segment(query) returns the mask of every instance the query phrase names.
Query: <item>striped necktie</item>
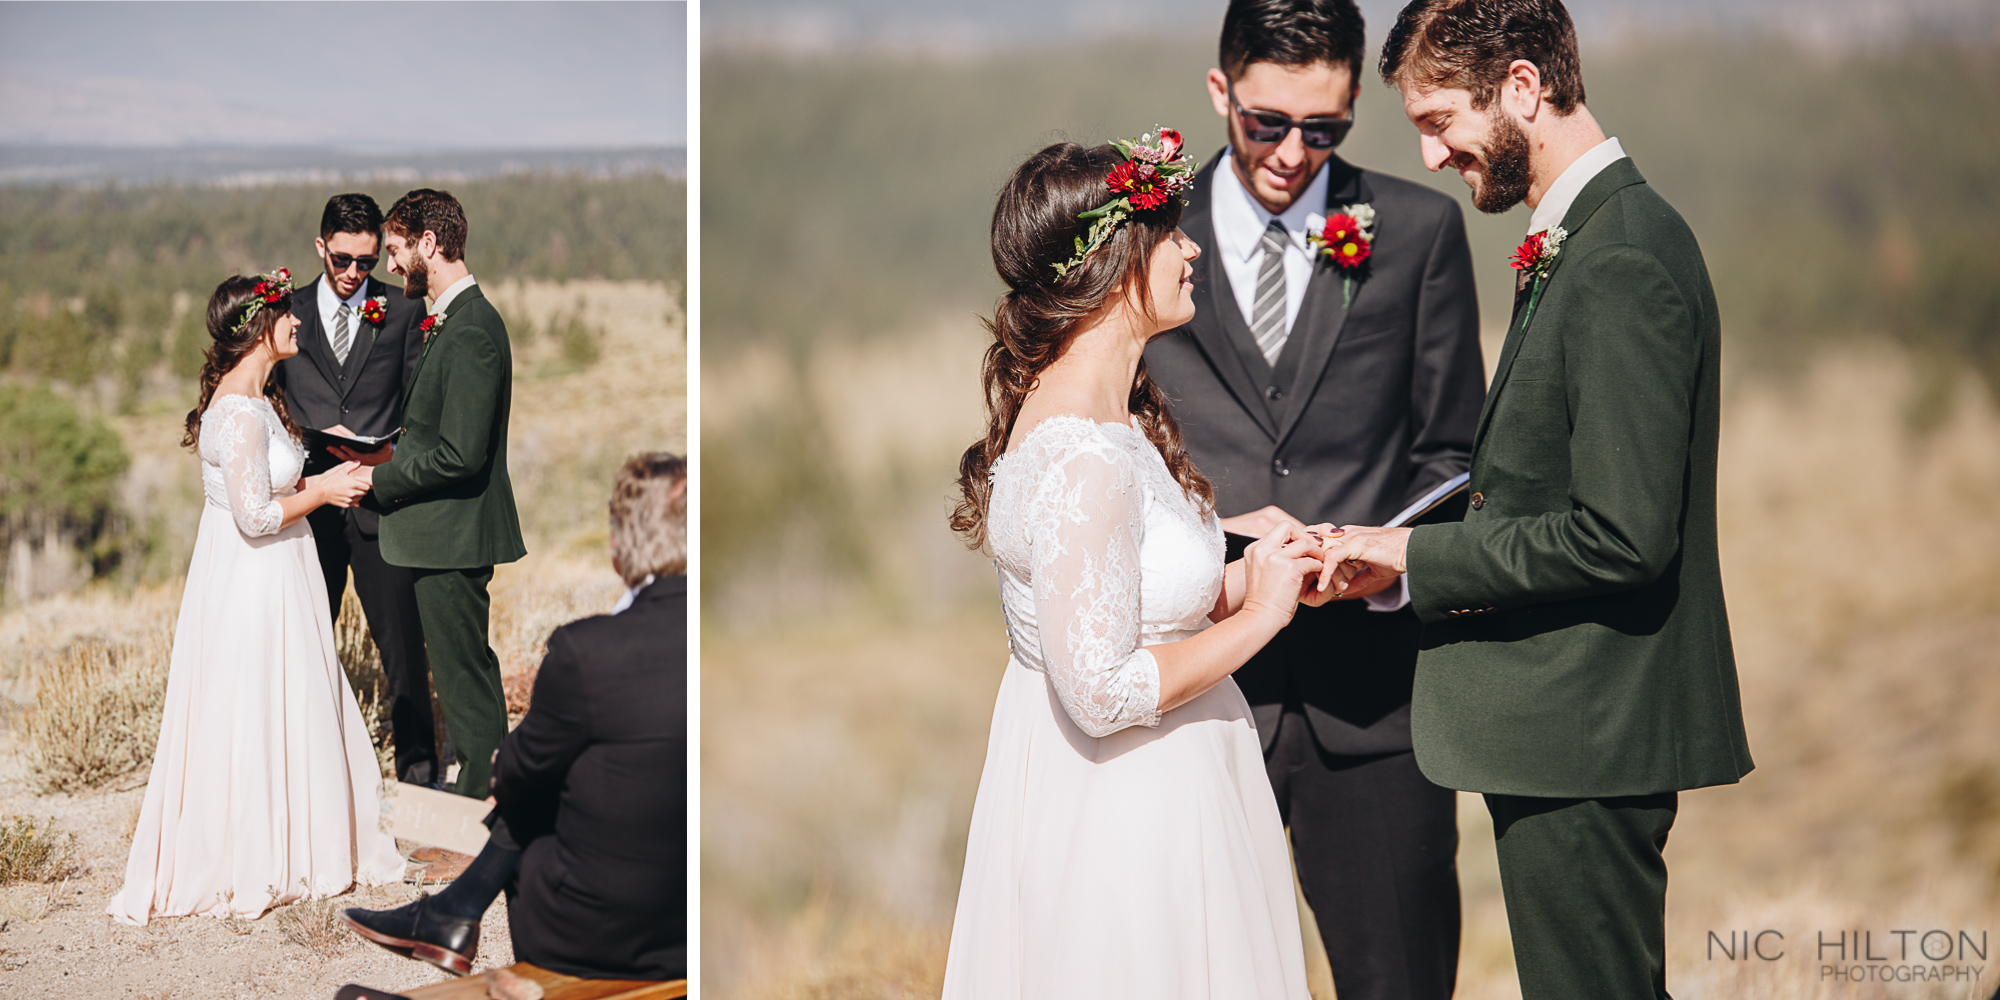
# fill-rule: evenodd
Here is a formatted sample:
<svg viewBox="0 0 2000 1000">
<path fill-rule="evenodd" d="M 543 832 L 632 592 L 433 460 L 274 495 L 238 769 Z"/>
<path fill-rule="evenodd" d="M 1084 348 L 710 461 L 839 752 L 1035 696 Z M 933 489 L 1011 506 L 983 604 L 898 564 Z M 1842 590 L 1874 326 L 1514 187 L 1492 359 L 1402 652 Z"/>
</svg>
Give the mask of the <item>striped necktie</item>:
<svg viewBox="0 0 2000 1000">
<path fill-rule="evenodd" d="M 1274 367 L 1287 339 L 1288 329 L 1285 320 L 1287 294 L 1283 258 L 1289 238 L 1283 223 L 1274 217 L 1262 235 L 1263 257 L 1259 269 L 1251 325 L 1253 336 L 1266 361 Z"/>
<path fill-rule="evenodd" d="M 345 365 L 351 344 L 350 321 L 351 307 L 343 302 L 337 312 L 331 343 L 333 352 L 338 362 Z"/>
</svg>

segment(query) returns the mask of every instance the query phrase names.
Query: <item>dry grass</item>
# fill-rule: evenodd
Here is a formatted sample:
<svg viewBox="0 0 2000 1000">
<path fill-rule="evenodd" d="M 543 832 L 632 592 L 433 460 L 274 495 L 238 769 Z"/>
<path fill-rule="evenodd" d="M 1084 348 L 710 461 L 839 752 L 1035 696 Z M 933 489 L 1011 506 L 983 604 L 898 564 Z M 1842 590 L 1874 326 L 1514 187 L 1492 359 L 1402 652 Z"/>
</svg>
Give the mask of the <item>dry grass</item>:
<svg viewBox="0 0 2000 1000">
<path fill-rule="evenodd" d="M 336 656 L 353 691 L 382 775 L 394 779 L 393 731 L 389 715 L 387 681 L 378 649 L 367 626 L 365 615 L 350 582 L 335 623 L 335 642 Z"/>
<path fill-rule="evenodd" d="M 53 818 L 39 824 L 32 817 L 18 816 L 0 822 L 0 886 L 22 883 L 49 883 L 69 878 L 80 870 L 74 834 L 57 832 Z"/>
<path fill-rule="evenodd" d="M 338 921 L 338 913 L 345 905 L 340 901 L 330 899 L 298 904 L 281 908 L 275 912 L 276 923 L 286 940 L 305 948 L 324 961 L 338 957 L 353 940 L 351 933 Z"/>
<path fill-rule="evenodd" d="M 30 763 L 33 784 L 42 793 L 89 788 L 149 766 L 157 740 L 171 649 L 171 632 L 162 628 L 137 641 L 85 639 L 69 643 L 40 658 L 33 671 L 37 681 L 35 706 L 27 714 L 26 734 L 33 744 Z"/>
<path fill-rule="evenodd" d="M 1740 785 L 1685 793 L 1670 847 L 1669 986 L 1683 999 L 1748 997 L 1988 997 L 2000 983 L 2000 956 L 1985 962 L 1977 984 L 1838 984 L 1820 981 L 1814 935 L 1872 929 L 1878 953 L 1897 927 L 2000 932 L 2000 754 L 1991 734 L 2000 712 L 2000 517 L 2000 413 L 1968 378 L 1945 419 L 1920 434 L 1906 417 L 1925 389 L 1901 355 L 1856 351 L 1819 357 L 1788 382 L 1736 385 L 1725 405 L 1721 463 L 1722 552 L 1750 740 L 1759 768 Z M 890 570 L 934 592 L 978 595 L 935 614 L 883 613 L 872 593 L 820 598 L 820 613 L 781 622 L 747 615 L 711 624 L 704 641 L 704 990 L 717 998 L 934 996 L 1004 641 L 984 559 L 951 551 L 938 523 L 956 449 L 977 430 L 977 411 L 943 398 L 941 387 L 968 385 L 978 349 L 941 333 L 874 350 L 881 371 L 840 376 L 812 360 L 819 417 L 857 496 L 864 496 Z M 1465 918 L 1458 996 L 1470 1000 L 1519 998 L 1487 816 L 1476 798 L 1462 795 L 1460 872 Z M 756 387 L 772 362 L 747 354 L 709 380 L 707 424 L 721 434 L 755 415 Z M 1791 945 L 1782 962 L 1710 960 L 1706 934 L 1777 929 Z"/>
</svg>

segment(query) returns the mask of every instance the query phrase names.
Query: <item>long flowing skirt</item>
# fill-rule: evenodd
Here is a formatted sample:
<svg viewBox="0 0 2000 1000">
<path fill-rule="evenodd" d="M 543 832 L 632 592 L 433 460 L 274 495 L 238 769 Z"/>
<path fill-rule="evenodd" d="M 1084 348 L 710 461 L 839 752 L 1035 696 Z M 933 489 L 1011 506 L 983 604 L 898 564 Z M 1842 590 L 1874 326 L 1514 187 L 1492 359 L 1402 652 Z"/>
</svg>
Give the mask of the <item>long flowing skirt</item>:
<svg viewBox="0 0 2000 1000">
<path fill-rule="evenodd" d="M 144 925 L 151 917 L 199 914 L 255 918 L 274 905 L 339 894 L 356 884 L 381 884 L 401 879 L 404 865 L 391 836 L 379 830 L 381 775 L 356 699 L 337 661 L 324 580 L 310 530 L 303 520 L 272 536 L 244 538 L 227 511 L 205 503 L 177 624 L 159 740 L 122 887 L 105 911 L 122 922 Z"/>
<path fill-rule="evenodd" d="M 1247 702 L 1231 679 L 1167 714 L 1157 729 L 1132 727 L 1098 740 L 1081 733 L 1063 710 L 1044 674 L 1009 659 L 996 704 L 986 760 L 974 808 L 944 987 L 945 1000 L 1035 1000 L 1129 998 L 1152 1000 L 1304 1000 L 1308 997 L 1289 853 Z"/>
</svg>

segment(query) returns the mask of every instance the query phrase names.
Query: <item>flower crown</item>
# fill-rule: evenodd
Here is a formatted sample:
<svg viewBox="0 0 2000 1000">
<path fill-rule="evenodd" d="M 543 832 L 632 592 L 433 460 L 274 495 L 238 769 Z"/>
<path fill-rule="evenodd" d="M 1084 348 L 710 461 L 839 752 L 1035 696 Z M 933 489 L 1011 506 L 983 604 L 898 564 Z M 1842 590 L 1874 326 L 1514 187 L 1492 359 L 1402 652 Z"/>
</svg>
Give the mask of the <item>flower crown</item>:
<svg viewBox="0 0 2000 1000">
<path fill-rule="evenodd" d="M 282 267 L 259 276 L 259 280 L 253 291 L 254 298 L 249 303 L 243 314 L 232 328 L 232 335 L 242 333 L 253 317 L 267 305 L 278 303 L 286 296 L 292 293 L 294 289 L 288 269 Z"/>
<path fill-rule="evenodd" d="M 1136 212 L 1156 209 L 1178 196 L 1185 205 L 1185 194 L 1193 185 L 1196 162 L 1184 153 L 1182 136 L 1177 130 L 1157 126 L 1155 131 L 1141 135 L 1137 139 L 1116 141 L 1111 144 L 1126 159 L 1105 176 L 1106 187 L 1120 196 L 1102 206 L 1079 214 L 1078 219 L 1093 221 L 1087 236 L 1075 237 L 1075 253 L 1068 261 L 1052 265 L 1060 277 L 1079 264 L 1111 238 L 1118 226 Z"/>
</svg>

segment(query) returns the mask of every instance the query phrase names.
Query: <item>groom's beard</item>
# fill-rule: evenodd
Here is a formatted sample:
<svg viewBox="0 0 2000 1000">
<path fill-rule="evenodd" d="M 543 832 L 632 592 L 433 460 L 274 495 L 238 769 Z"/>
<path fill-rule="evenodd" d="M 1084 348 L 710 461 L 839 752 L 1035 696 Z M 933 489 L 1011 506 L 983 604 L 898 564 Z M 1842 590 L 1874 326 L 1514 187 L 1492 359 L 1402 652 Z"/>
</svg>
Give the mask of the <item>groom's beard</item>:
<svg viewBox="0 0 2000 1000">
<path fill-rule="evenodd" d="M 412 254 L 412 262 L 406 270 L 404 290 L 407 298 L 412 300 L 425 298 L 428 293 L 428 268 L 423 258 Z"/>
<path fill-rule="evenodd" d="M 1523 201 L 1530 187 L 1530 146 L 1528 138 L 1515 122 L 1502 111 L 1496 101 L 1488 115 L 1490 126 L 1481 185 L 1474 193 L 1473 204 L 1480 211 L 1489 214 L 1505 212 Z"/>
</svg>

